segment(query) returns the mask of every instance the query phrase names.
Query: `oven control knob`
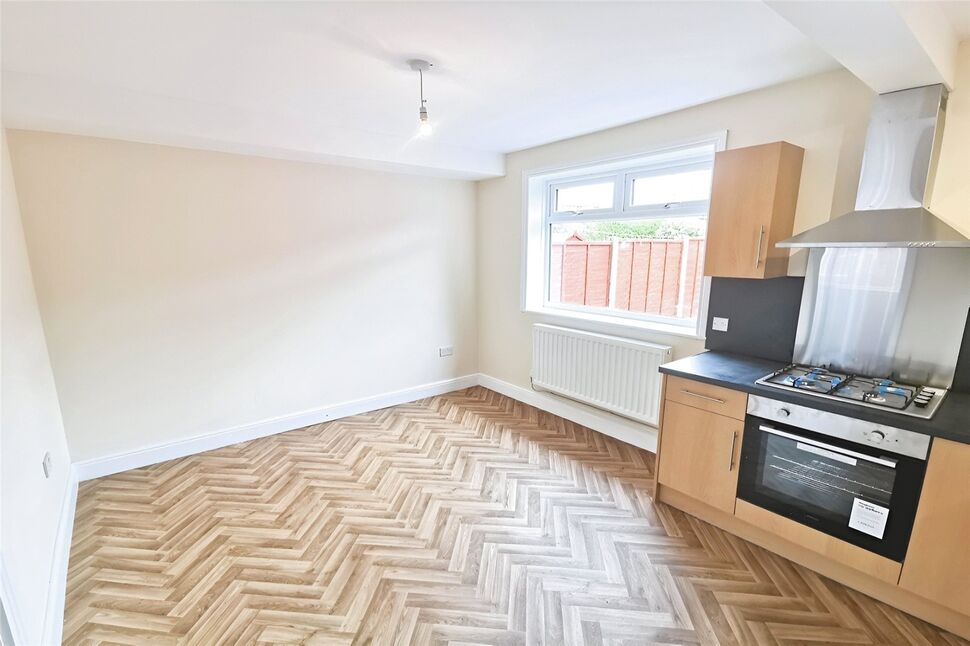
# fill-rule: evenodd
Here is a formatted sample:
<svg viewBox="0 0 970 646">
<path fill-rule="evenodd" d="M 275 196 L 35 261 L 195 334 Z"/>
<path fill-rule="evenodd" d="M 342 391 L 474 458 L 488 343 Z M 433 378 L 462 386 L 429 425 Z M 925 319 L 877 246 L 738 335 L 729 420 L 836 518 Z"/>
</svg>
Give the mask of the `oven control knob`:
<svg viewBox="0 0 970 646">
<path fill-rule="evenodd" d="M 881 443 L 885 438 L 885 434 L 880 431 L 874 430 L 869 433 L 867 438 L 869 442 L 877 444 Z"/>
<path fill-rule="evenodd" d="M 778 416 L 782 418 L 788 418 L 791 414 L 790 410 L 786 408 L 780 408 L 777 412 Z"/>
</svg>

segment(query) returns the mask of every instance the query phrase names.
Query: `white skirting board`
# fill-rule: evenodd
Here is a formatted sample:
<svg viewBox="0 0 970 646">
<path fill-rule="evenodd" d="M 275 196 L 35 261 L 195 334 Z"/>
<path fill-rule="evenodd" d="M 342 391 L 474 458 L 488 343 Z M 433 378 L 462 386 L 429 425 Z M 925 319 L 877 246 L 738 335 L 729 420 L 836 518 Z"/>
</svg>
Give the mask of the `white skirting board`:
<svg viewBox="0 0 970 646">
<path fill-rule="evenodd" d="M 479 385 L 540 409 L 582 425 L 624 442 L 655 453 L 657 445 L 658 434 L 656 428 L 621 417 L 551 393 L 541 392 L 519 386 L 484 374 L 479 374 Z"/>
<path fill-rule="evenodd" d="M 14 589 L 4 569 L 0 568 L 0 592 L 10 633 L 9 638 L 15 646 L 38 644 L 60 644 L 62 640 L 63 622 L 67 575 L 77 498 L 78 482 L 75 471 L 71 468 L 59 516 L 55 539 L 48 572 L 48 594 L 45 605 L 45 612 L 41 642 L 32 642 L 25 633 Z M 37 575 L 44 576 L 42 564 L 38 564 Z"/>
<path fill-rule="evenodd" d="M 84 481 L 203 452 L 323 422 L 368 412 L 478 385 L 482 386 L 651 452 L 656 452 L 657 434 L 656 429 L 554 394 L 533 391 L 483 374 L 473 374 L 293 414 L 268 419 L 183 440 L 161 444 L 129 452 L 77 462 L 73 466 L 77 480 Z"/>
<path fill-rule="evenodd" d="M 7 624 L 0 634 L 0 639 L 5 646 L 8 639 L 15 645 L 26 643 L 26 638 L 24 634 L 24 629 L 20 621 L 21 616 L 18 609 L 16 595 L 14 595 L 13 587 L 8 577 L 6 570 L 2 565 L 2 552 L 0 552 L 0 602 L 2 602 L 4 614 Z"/>
<path fill-rule="evenodd" d="M 77 471 L 72 466 L 69 478 L 67 490 L 59 520 L 50 574 L 48 599 L 46 605 L 43 644 L 62 644 L 63 622 L 68 569 L 77 499 L 78 485 Z"/>
<path fill-rule="evenodd" d="M 79 481 L 83 481 L 195 454 L 311 425 L 368 412 L 478 385 L 478 375 L 473 374 L 421 385 L 384 394 L 263 420 L 182 440 L 160 444 L 111 456 L 86 460 L 74 463 Z"/>
</svg>

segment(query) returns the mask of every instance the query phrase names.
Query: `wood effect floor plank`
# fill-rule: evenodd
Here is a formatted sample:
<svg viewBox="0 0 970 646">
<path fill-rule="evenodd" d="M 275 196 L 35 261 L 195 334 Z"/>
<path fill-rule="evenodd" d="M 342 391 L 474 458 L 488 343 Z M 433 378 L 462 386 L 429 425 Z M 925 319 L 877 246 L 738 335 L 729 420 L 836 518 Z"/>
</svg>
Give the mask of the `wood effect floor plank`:
<svg viewBox="0 0 970 646">
<path fill-rule="evenodd" d="M 913 643 L 964 646 L 968 643 L 651 499 L 653 455 L 479 387 L 252 441 L 80 484 L 68 582 L 64 637 L 68 644 L 303 644 L 378 645 L 481 644 L 532 645 Z"/>
</svg>

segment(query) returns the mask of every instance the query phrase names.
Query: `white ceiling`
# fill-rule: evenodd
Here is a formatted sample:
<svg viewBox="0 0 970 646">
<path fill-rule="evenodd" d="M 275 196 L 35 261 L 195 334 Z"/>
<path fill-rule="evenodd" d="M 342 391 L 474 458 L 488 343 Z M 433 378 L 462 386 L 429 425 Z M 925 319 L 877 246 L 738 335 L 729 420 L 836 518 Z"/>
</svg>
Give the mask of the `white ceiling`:
<svg viewBox="0 0 970 646">
<path fill-rule="evenodd" d="M 952 90 L 956 82 L 959 44 L 970 27 L 970 0 L 921 0 L 909 1 L 887 0 L 765 0 L 763 1 L 877 93 L 885 93 L 919 86 L 943 83 Z"/>
<path fill-rule="evenodd" d="M 413 169 L 461 177 L 485 177 L 503 173 L 503 153 L 591 132 L 838 67 L 836 62 L 761 2 L 318 3 L 2 2 L 3 121 L 7 127 L 42 129 L 283 157 Z M 427 105 L 437 129 L 430 139 L 416 139 L 417 78 L 402 62 L 415 55 L 433 60 L 436 68 L 426 75 Z"/>
</svg>

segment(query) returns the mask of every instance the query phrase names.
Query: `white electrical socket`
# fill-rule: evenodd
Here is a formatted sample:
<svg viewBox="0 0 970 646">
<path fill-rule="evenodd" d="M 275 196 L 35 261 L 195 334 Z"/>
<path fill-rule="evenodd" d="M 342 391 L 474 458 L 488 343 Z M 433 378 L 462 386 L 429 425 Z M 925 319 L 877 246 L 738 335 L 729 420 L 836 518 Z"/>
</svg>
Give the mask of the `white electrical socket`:
<svg viewBox="0 0 970 646">
<path fill-rule="evenodd" d="M 729 318 L 719 317 L 713 317 L 712 326 L 712 330 L 716 331 L 727 332 L 729 323 Z"/>
<path fill-rule="evenodd" d="M 446 357 L 454 355 L 454 350 L 453 346 L 443 346 L 438 348 L 439 357 Z"/>
<path fill-rule="evenodd" d="M 42 464 L 44 472 L 45 478 L 50 478 L 52 470 L 52 460 L 50 452 L 46 452 L 43 458 Z"/>
</svg>

